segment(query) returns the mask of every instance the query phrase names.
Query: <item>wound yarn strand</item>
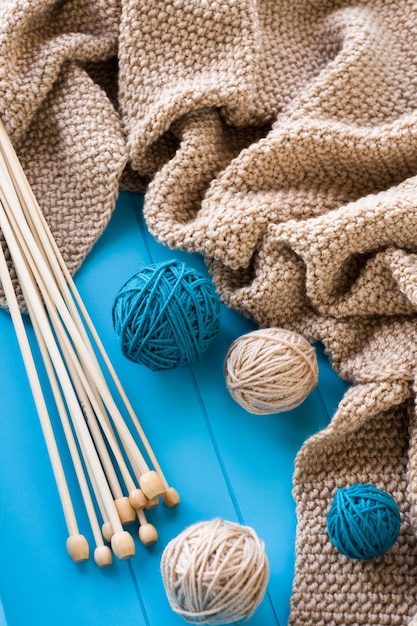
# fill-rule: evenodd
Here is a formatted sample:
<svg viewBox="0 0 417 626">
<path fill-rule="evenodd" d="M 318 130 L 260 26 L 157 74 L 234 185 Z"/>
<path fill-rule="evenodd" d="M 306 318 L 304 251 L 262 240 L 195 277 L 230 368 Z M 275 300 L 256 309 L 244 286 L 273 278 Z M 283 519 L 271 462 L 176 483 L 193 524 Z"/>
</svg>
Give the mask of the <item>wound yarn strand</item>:
<svg viewBox="0 0 417 626">
<path fill-rule="evenodd" d="M 318 382 L 318 367 L 315 350 L 304 337 L 291 331 L 279 328 L 268 328 L 253 331 L 236 339 L 231 345 L 226 356 L 224 365 L 226 385 L 232 397 L 246 410 L 255 414 L 266 414 L 291 410 L 302 403 Z"/>
<path fill-rule="evenodd" d="M 185 264 L 174 260 L 145 266 L 127 280 L 116 296 L 112 311 L 114 328 L 120 342 L 123 354 L 131 360 L 145 365 L 154 370 L 170 369 L 179 366 L 192 365 L 208 347 L 219 331 L 220 302 L 211 280 Z"/>
<path fill-rule="evenodd" d="M 368 560 L 385 554 L 394 544 L 398 540 L 401 522 L 400 512 L 397 504 L 391 494 L 379 489 L 373 485 L 367 484 L 356 484 L 343 488 L 338 488 L 327 516 L 327 527 L 329 538 L 338 551 L 349 558 L 360 560 Z"/>
<path fill-rule="evenodd" d="M 248 621 L 264 597 L 269 577 L 269 566 L 263 543 L 252 528 L 217 518 L 211 521 L 193 524 L 168 543 L 161 557 L 161 571 L 166 593 L 172 609 L 189 623 L 217 625 Z"/>
</svg>

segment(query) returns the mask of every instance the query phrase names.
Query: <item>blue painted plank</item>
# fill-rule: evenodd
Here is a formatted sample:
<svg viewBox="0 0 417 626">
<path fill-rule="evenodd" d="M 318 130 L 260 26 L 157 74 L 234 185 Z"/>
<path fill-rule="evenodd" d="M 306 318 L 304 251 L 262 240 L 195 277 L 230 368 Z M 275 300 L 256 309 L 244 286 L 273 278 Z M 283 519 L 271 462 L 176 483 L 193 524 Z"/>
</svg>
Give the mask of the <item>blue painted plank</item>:
<svg viewBox="0 0 417 626">
<path fill-rule="evenodd" d="M 221 330 L 212 347 L 192 369 L 195 382 L 204 410 L 206 421 L 235 510 L 235 516 L 240 522 L 252 526 L 264 540 L 271 563 L 271 575 L 268 594 L 264 604 L 271 603 L 282 625 L 287 622 L 293 575 L 296 520 L 292 491 L 292 478 L 295 457 L 302 444 L 308 437 L 326 426 L 346 388 L 346 384 L 338 379 L 325 356 L 322 346 L 317 345 L 317 354 L 320 370 L 318 387 L 301 406 L 290 413 L 264 416 L 251 415 L 235 403 L 227 392 L 223 375 L 223 362 L 229 346 L 234 339 L 256 328 L 254 323 L 221 306 Z M 152 237 L 146 236 L 146 229 L 141 212 L 141 199 L 136 197 L 138 221 L 143 235 L 150 262 L 171 258 L 173 253 L 156 242 Z M 178 253 L 183 261 L 208 274 L 201 255 Z"/>
<path fill-rule="evenodd" d="M 148 436 L 168 479 L 180 492 L 182 499 L 181 505 L 175 510 L 168 510 L 162 506 L 148 514 L 149 519 L 157 528 L 160 535 L 158 544 L 151 548 L 139 549 L 140 558 L 132 560 L 132 567 L 148 620 L 154 626 L 162 626 L 166 624 L 182 624 L 183 620 L 173 613 L 167 602 L 159 570 L 160 558 L 165 545 L 188 525 L 218 516 L 233 520 L 237 519 L 233 501 L 209 433 L 205 413 L 192 371 L 188 367 L 160 372 L 152 372 L 145 367 L 128 361 L 122 355 L 107 318 L 107 325 L 101 328 L 107 341 L 109 354 L 122 380 L 123 385 L 132 400 Z M 99 291 L 102 308 L 110 310 L 117 290 L 130 274 L 125 268 L 121 277 L 115 275 L 113 250 L 114 240 L 108 241 L 104 238 L 100 243 L 107 253 L 95 261 L 95 272 L 109 279 L 94 286 Z M 135 233 L 137 250 L 144 263 L 160 260 L 167 255 L 172 257 L 173 253 L 161 247 L 155 258 L 149 249 L 156 244 L 149 236 L 139 236 Z M 135 231 L 130 222 L 132 216 L 136 221 L 135 212 L 129 212 L 129 201 L 133 208 L 138 200 L 128 196 L 115 219 L 129 234 Z M 90 312 L 93 318 L 100 315 L 97 298 L 90 292 L 83 297 L 86 303 L 90 300 Z M 264 609 L 257 618 L 262 623 L 276 623 L 269 609 Z"/>
<path fill-rule="evenodd" d="M 0 311 L 1 363 L 0 393 L 1 401 L 0 440 L 1 444 L 0 465 L 0 484 L 1 522 L 0 545 L 2 560 L 0 571 L 0 592 L 8 626 L 20 626 L 30 624 L 55 623 L 88 626 L 97 621 L 113 626 L 120 624 L 120 605 L 122 605 L 126 624 L 146 625 L 141 615 L 136 591 L 127 563 L 117 562 L 112 569 L 101 570 L 91 561 L 76 566 L 67 556 L 65 548 L 67 533 L 48 456 L 27 383 L 10 319 L 7 313 Z M 73 495 L 82 533 L 89 534 L 75 480 L 71 475 L 67 454 L 63 454 L 71 484 L 75 489 Z M 63 442 L 58 429 L 58 439 L 64 451 Z"/>
<path fill-rule="evenodd" d="M 312 434 L 328 424 L 329 412 L 317 388 L 303 404 L 291 413 L 263 416 L 251 415 L 235 403 L 227 392 L 223 375 L 223 363 L 229 345 L 235 338 L 256 328 L 254 323 L 221 306 L 221 330 L 212 347 L 191 370 L 201 402 L 212 446 L 215 450 L 234 508 L 234 519 L 253 527 L 264 540 L 271 563 L 271 575 L 268 594 L 261 608 L 249 623 L 253 624 L 272 623 L 279 618 L 281 625 L 287 622 L 293 575 L 296 521 L 292 491 L 292 478 L 295 457 L 303 442 Z M 157 243 L 153 238 L 146 235 L 146 230 L 141 213 L 141 198 L 136 198 L 138 220 L 145 242 L 149 263 L 171 258 L 174 253 Z M 329 385 L 334 384 L 331 402 L 335 400 L 340 391 L 337 379 L 321 351 L 318 355 L 323 377 Z M 201 256 L 182 252 L 175 255 L 207 275 L 207 269 Z M 270 604 L 273 608 L 272 613 L 264 614 Z M 216 510 L 222 512 L 218 505 Z"/>
<path fill-rule="evenodd" d="M 0 599 L 0 626 L 7 626 L 6 620 L 2 603 Z"/>
<path fill-rule="evenodd" d="M 235 403 L 226 391 L 222 373 L 223 360 L 228 346 L 223 345 L 223 355 L 219 349 L 207 369 L 212 373 L 208 379 L 205 375 L 202 363 L 195 367 L 196 375 L 209 419 L 223 460 L 241 522 L 252 526 L 264 540 L 271 565 L 269 595 L 281 624 L 285 624 L 288 616 L 288 607 L 293 575 L 295 528 L 295 515 L 292 494 L 292 478 L 295 455 L 306 438 L 328 422 L 316 393 L 312 393 L 302 406 L 289 413 L 261 416 L 250 414 Z M 239 333 L 239 326 L 236 320 L 235 327 Z"/>
<path fill-rule="evenodd" d="M 75 278 L 80 292 L 169 481 L 180 491 L 182 502 L 178 508 L 170 510 L 161 505 L 147 515 L 156 526 L 161 537 L 155 546 L 145 549 L 136 538 L 137 556 L 127 563 L 116 562 L 109 570 L 100 570 L 91 562 L 76 567 L 65 554 L 66 531 L 48 459 L 8 314 L 0 311 L 0 390 L 2 418 L 0 422 L 0 537 L 3 559 L 0 569 L 0 593 L 8 626 L 32 623 L 60 622 L 65 626 L 82 626 L 93 623 L 153 626 L 178 626 L 185 622 L 171 611 L 165 595 L 159 570 L 161 553 L 166 544 L 189 524 L 218 516 L 251 525 L 265 542 L 271 565 L 271 578 L 266 598 L 250 622 L 250 626 L 272 626 L 286 621 L 294 558 L 295 513 L 291 493 L 294 455 L 308 435 L 325 425 L 344 388 L 331 369 L 324 354 L 319 351 L 320 375 L 319 387 L 300 408 L 288 414 L 254 416 L 241 409 L 229 396 L 223 380 L 222 363 L 228 347 L 234 338 L 254 328 L 251 322 L 222 306 L 220 333 L 202 359 L 192 368 L 155 372 L 127 360 L 122 354 L 112 327 L 111 308 L 117 290 L 142 263 L 176 257 L 206 272 L 201 256 L 171 251 L 157 243 L 146 231 L 141 213 L 142 196 L 124 193 L 109 226 L 88 257 Z M 81 506 L 80 497 L 72 478 L 76 501 Z M 59 441 L 64 442 L 58 428 Z M 64 462 L 70 463 L 66 452 Z"/>
</svg>

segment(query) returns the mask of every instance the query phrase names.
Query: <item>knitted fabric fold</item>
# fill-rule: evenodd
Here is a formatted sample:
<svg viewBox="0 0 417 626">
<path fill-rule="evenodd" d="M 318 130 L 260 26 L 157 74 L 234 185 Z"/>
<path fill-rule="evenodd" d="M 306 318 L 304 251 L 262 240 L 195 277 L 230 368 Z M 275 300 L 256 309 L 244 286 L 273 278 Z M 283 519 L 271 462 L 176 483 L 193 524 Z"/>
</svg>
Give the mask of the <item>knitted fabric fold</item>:
<svg viewBox="0 0 417 626">
<path fill-rule="evenodd" d="M 112 102 L 113 94 L 117 92 L 117 73 L 114 69 L 117 52 L 119 17 L 119 2 L 82 0 L 59 2 L 55 0 L 6 0 L 0 4 L 0 114 L 34 192 L 67 264 L 72 273 L 77 269 L 109 221 L 118 194 L 120 177 L 128 158 L 126 144 L 119 117 Z"/>
<path fill-rule="evenodd" d="M 146 184 L 144 215 L 151 233 L 167 246 L 203 253 L 223 302 L 263 326 L 281 326 L 301 333 L 311 341 L 322 341 L 338 375 L 352 383 L 328 427 L 308 440 L 297 455 L 294 479 L 297 519 L 296 562 L 290 625 L 406 625 L 417 622 L 417 430 L 416 426 L 417 280 L 417 3 L 410 0 L 280 0 L 113 0 L 9 0 L 0 5 L 0 113 L 71 271 L 77 268 L 108 222 L 120 186 Z M 325 518 L 337 487 L 368 481 L 392 494 L 401 509 L 400 541 L 385 555 L 367 562 L 352 561 L 337 553 L 326 536 Z"/>
<path fill-rule="evenodd" d="M 209 83 L 205 101 L 191 103 L 181 80 L 176 85 L 177 114 L 163 101 L 147 100 L 155 118 L 165 118 L 164 134 L 173 138 L 173 151 L 155 171 L 145 196 L 145 216 L 152 234 L 171 247 L 201 252 L 207 259 L 215 283 L 225 303 L 264 326 L 279 326 L 300 332 L 311 341 L 322 340 L 337 372 L 352 384 L 327 428 L 306 442 L 295 459 L 294 492 L 297 508 L 296 562 L 290 625 L 408 625 L 417 611 L 415 596 L 417 568 L 415 368 L 417 347 L 417 218 L 416 66 L 417 4 L 404 1 L 392 3 L 378 1 L 260 2 L 239 5 L 250 19 L 256 6 L 257 18 L 253 23 L 253 51 L 240 84 L 256 86 L 239 94 L 233 81 L 224 76 L 217 93 L 229 95 L 214 107 Z M 352 561 L 337 553 L 326 535 L 326 516 L 337 487 L 370 482 L 390 493 L 400 505 L 402 524 L 399 542 L 384 556 L 367 562 Z M 228 33 L 225 23 L 217 34 L 220 52 Z M 130 131 L 133 153 L 139 147 L 133 126 Z M 139 153 L 151 155 L 158 139 Z M 246 32 L 241 41 L 242 51 L 248 45 Z M 175 16 L 184 29 L 184 13 Z M 239 103 L 229 98 L 233 88 Z"/>
</svg>

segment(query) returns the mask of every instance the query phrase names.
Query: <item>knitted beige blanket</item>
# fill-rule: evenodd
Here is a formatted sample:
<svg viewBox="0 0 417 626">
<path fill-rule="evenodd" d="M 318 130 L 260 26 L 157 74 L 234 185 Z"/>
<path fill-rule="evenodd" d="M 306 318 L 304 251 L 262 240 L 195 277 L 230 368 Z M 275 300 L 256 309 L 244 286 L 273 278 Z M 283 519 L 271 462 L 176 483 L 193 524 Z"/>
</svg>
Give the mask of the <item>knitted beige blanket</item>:
<svg viewBox="0 0 417 626">
<path fill-rule="evenodd" d="M 353 383 L 327 428 L 306 442 L 296 458 L 294 489 L 298 515 L 296 568 L 290 621 L 291 625 L 409 625 L 417 611 L 417 436 L 415 372 L 417 328 L 417 1 L 405 0 L 2 0 L 0 7 L 0 113 L 71 271 L 77 268 L 108 222 L 120 187 L 146 188 L 145 215 L 151 232 L 166 245 L 203 253 L 224 302 L 263 325 L 289 328 L 323 342 L 339 375 Z M 385 556 L 366 562 L 352 561 L 339 554 L 326 538 L 325 517 L 337 487 L 368 481 L 392 494 L 402 510 L 401 539 Z"/>
</svg>

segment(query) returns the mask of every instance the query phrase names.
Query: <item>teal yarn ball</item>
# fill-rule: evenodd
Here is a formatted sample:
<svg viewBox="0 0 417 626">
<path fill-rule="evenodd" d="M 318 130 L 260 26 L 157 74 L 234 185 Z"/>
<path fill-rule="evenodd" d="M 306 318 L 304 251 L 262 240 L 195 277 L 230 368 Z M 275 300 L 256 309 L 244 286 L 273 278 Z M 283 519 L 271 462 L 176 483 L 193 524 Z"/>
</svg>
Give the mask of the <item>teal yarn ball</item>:
<svg viewBox="0 0 417 626">
<path fill-rule="evenodd" d="M 327 516 L 327 529 L 330 540 L 339 552 L 351 559 L 367 560 L 384 555 L 397 541 L 400 530 L 400 512 L 397 504 L 391 495 L 371 484 L 356 484 L 346 488 L 338 488 Z"/>
<path fill-rule="evenodd" d="M 220 316 L 220 301 L 211 280 L 177 259 L 145 266 L 127 280 L 116 295 L 112 311 L 113 325 L 124 355 L 132 361 L 143 364 L 154 371 L 174 368 L 180 366 L 192 365 L 208 347 L 218 333 Z"/>
</svg>

